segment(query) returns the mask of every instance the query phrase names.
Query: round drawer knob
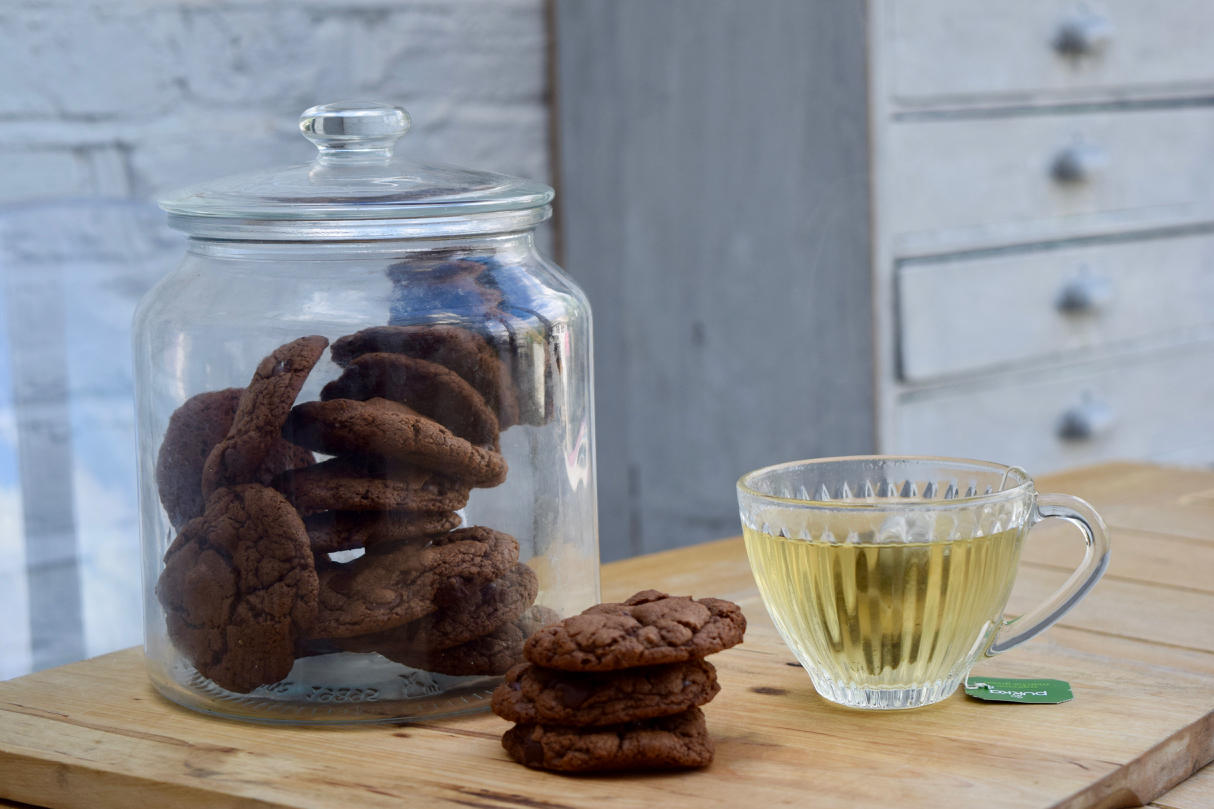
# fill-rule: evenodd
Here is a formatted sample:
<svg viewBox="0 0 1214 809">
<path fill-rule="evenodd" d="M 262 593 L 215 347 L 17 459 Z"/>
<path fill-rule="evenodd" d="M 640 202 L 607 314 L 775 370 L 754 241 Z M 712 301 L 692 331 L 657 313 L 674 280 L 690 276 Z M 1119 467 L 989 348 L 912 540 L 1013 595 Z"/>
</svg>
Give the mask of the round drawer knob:
<svg viewBox="0 0 1214 809">
<path fill-rule="evenodd" d="M 1083 392 L 1080 403 L 1066 410 L 1058 420 L 1057 433 L 1060 438 L 1071 441 L 1086 441 L 1098 438 L 1108 433 L 1116 422 L 1116 416 L 1110 405 L 1090 392 Z"/>
<path fill-rule="evenodd" d="M 1054 179 L 1062 183 L 1077 183 L 1089 181 L 1108 164 L 1107 154 L 1097 146 L 1084 141 L 1077 135 L 1072 142 L 1057 152 L 1050 166 L 1050 172 Z"/>
<path fill-rule="evenodd" d="M 1070 57 L 1078 57 L 1095 55 L 1107 47 L 1113 32 L 1113 26 L 1108 18 L 1085 8 L 1081 9 L 1063 20 L 1058 26 L 1052 44 L 1059 54 Z"/>
<path fill-rule="evenodd" d="M 1092 314 L 1100 310 L 1112 299 L 1114 291 L 1112 284 L 1108 279 L 1094 275 L 1084 266 L 1077 276 L 1064 284 L 1059 293 L 1056 304 L 1058 309 L 1069 314 Z"/>
</svg>

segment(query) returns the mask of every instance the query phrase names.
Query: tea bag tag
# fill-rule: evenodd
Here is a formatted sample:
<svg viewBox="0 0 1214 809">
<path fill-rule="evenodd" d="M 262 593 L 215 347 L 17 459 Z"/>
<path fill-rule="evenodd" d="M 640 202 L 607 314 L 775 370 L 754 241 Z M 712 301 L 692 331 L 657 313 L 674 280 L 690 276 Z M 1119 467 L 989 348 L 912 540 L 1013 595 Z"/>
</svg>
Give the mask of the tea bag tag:
<svg viewBox="0 0 1214 809">
<path fill-rule="evenodd" d="M 983 701 L 1022 703 L 1055 704 L 1069 701 L 1074 698 L 1069 683 L 1054 679 L 1013 679 L 971 676 L 966 679 L 964 690 L 967 695 Z"/>
</svg>

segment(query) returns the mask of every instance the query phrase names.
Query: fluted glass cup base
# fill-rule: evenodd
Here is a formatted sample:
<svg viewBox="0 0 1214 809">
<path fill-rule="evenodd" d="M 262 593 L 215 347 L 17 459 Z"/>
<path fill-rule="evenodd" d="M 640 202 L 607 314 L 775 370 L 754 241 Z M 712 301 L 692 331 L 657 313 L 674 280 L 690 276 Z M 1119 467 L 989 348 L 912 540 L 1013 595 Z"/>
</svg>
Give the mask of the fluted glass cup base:
<svg viewBox="0 0 1214 809">
<path fill-rule="evenodd" d="M 963 679 L 963 675 L 942 680 L 926 685 L 899 689 L 895 688 L 885 689 L 868 687 L 853 683 L 844 683 L 811 672 L 810 676 L 817 693 L 828 701 L 847 707 L 874 710 L 890 710 L 922 707 L 942 701 L 954 693 Z"/>
</svg>

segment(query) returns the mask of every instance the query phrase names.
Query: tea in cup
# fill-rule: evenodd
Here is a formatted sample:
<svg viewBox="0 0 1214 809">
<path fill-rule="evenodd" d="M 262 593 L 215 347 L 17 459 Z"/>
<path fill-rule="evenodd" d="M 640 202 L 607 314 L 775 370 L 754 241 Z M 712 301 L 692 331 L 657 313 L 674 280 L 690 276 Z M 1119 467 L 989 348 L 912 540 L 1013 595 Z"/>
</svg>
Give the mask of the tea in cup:
<svg viewBox="0 0 1214 809">
<path fill-rule="evenodd" d="M 1111 553 L 1107 530 L 1098 514 L 1085 502 L 1072 496 L 1036 493 L 1031 479 L 1020 468 L 960 459 L 869 456 L 802 461 L 765 468 L 743 476 L 737 487 L 747 553 L 764 602 L 781 636 L 810 675 L 816 691 L 828 700 L 851 707 L 885 709 L 917 707 L 937 702 L 952 694 L 978 659 L 1003 652 L 1044 631 L 1071 609 L 1103 575 Z M 1003 620 L 1003 611 L 1015 579 L 1024 540 L 1033 524 L 1050 517 L 1069 520 L 1083 531 L 1087 544 L 1084 562 L 1062 588 L 1044 603 L 1014 621 Z"/>
</svg>

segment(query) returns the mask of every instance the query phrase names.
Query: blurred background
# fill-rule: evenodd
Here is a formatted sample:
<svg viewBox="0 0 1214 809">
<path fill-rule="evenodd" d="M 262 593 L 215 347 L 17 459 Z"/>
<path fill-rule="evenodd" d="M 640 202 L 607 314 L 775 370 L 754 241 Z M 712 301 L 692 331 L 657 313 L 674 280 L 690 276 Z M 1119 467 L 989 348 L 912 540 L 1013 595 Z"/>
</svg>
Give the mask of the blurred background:
<svg viewBox="0 0 1214 809">
<path fill-rule="evenodd" d="M 555 214 L 539 243 L 586 288 L 595 313 L 600 538 L 604 561 L 737 534 L 734 480 L 761 465 L 808 457 L 876 452 L 955 455 L 1019 464 L 1034 475 L 1115 457 L 1207 466 L 1214 462 L 1214 64 L 1208 41 L 1214 7 L 1202 0 L 1074 2 L 1070 0 L 867 0 L 299 0 L 12 0 L 0 8 L 0 616 L 0 680 L 141 642 L 129 321 L 138 298 L 180 259 L 184 238 L 166 228 L 155 197 L 189 183 L 310 159 L 315 149 L 298 134 L 297 115 L 311 105 L 359 98 L 405 105 L 415 124 L 398 149 L 413 157 L 534 178 L 557 187 Z"/>
</svg>

